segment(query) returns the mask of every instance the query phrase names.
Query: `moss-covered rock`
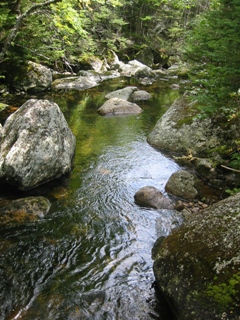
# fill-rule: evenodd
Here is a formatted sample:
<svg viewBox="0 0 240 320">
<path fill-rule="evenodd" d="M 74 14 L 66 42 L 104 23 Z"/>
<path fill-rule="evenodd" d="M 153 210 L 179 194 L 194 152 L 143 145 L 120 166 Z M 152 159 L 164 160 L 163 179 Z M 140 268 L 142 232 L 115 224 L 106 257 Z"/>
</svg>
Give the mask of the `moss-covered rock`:
<svg viewBox="0 0 240 320">
<path fill-rule="evenodd" d="M 236 149 L 239 144 L 240 134 L 239 130 L 240 118 L 236 119 L 232 122 L 230 121 L 223 124 L 219 122 L 214 123 L 210 118 L 202 119 L 197 118 L 199 111 L 196 104 L 190 102 L 188 96 L 183 96 L 175 101 L 165 114 L 161 117 L 148 137 L 148 142 L 155 147 L 161 150 L 169 151 L 178 154 L 177 160 L 197 167 L 198 174 L 215 186 L 215 187 L 223 189 L 227 186 L 233 187 L 238 187 L 238 185 L 229 180 L 227 176 L 230 173 L 223 169 L 222 165 L 228 165 L 229 157 Z M 235 172 L 235 181 L 239 181 L 238 176 L 240 172 Z"/>
<path fill-rule="evenodd" d="M 190 215 L 185 222 L 162 241 L 154 247 L 154 272 L 158 286 L 168 300 L 178 320 L 192 320 L 221 319 L 225 313 L 227 319 L 238 319 L 237 317 L 240 313 L 240 227 L 240 192 L 234 196 L 225 199 L 213 205 L 206 209 L 200 214 Z"/>
</svg>

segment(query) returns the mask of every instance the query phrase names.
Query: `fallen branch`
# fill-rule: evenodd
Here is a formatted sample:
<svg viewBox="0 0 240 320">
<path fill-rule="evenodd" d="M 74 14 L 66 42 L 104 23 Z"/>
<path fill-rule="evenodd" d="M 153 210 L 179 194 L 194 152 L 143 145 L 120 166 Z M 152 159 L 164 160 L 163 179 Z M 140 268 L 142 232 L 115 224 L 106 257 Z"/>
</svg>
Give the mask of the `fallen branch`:
<svg viewBox="0 0 240 320">
<path fill-rule="evenodd" d="M 240 170 L 235 169 L 228 167 L 224 165 L 221 165 L 222 168 L 235 172 L 240 173 Z"/>
</svg>

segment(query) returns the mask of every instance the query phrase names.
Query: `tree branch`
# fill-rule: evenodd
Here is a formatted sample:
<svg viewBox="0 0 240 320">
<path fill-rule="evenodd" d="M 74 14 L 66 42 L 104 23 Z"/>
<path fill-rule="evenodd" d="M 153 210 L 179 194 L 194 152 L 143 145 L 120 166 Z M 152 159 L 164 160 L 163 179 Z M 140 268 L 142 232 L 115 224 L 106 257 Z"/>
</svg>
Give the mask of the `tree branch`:
<svg viewBox="0 0 240 320">
<path fill-rule="evenodd" d="M 16 20 L 15 24 L 12 29 L 11 31 L 5 40 L 2 50 L 0 53 L 0 63 L 2 63 L 9 48 L 11 44 L 14 40 L 17 34 L 23 23 L 24 19 L 25 19 L 31 14 L 35 11 L 39 10 L 38 9 L 49 5 L 55 3 L 62 1 L 63 0 L 48 0 L 42 3 L 36 4 L 31 7 L 26 11 L 22 14 L 19 15 Z M 18 4 L 19 6 L 19 2 L 18 0 Z"/>
</svg>

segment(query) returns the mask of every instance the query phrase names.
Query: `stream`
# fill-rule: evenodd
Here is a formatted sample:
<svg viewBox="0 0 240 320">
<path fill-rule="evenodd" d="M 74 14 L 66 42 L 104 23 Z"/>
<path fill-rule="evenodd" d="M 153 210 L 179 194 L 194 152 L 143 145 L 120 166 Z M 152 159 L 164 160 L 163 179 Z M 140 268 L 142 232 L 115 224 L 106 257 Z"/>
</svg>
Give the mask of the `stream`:
<svg viewBox="0 0 240 320">
<path fill-rule="evenodd" d="M 46 98 L 53 100 L 60 106 L 77 141 L 73 172 L 68 176 L 51 182 L 27 192 L 19 192 L 11 188 L 0 191 L 0 199 L 18 198 L 33 195 L 41 195 L 47 197 L 52 203 L 50 211 L 44 218 L 34 222 L 0 228 L 0 282 L 1 320 L 19 319 L 30 320 L 141 320 L 155 319 L 164 320 L 171 319 L 166 309 L 166 304 L 154 287 L 153 262 L 151 256 L 151 251 L 157 238 L 168 234 L 172 228 L 180 223 L 180 217 L 172 210 L 157 210 L 141 207 L 134 203 L 134 195 L 142 186 L 153 185 L 165 194 L 164 187 L 171 174 L 179 169 L 178 165 L 171 159 L 149 145 L 145 140 L 160 117 L 178 96 L 180 92 L 169 89 L 169 83 L 163 81 L 146 87 L 142 87 L 125 79 L 117 79 L 104 82 L 100 86 L 81 92 L 71 92 L 54 96 L 49 94 Z M 104 95 L 127 85 L 135 85 L 153 95 L 149 101 L 138 102 L 144 111 L 139 115 L 108 117 L 102 117 L 97 114 L 97 109 L 104 103 Z"/>
</svg>

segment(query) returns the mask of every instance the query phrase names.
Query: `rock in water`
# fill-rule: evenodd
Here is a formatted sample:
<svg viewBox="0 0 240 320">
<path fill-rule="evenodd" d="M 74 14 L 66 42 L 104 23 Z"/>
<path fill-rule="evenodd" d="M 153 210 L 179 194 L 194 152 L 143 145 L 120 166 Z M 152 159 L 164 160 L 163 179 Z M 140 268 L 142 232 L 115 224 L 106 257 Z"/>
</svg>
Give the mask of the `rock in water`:
<svg viewBox="0 0 240 320">
<path fill-rule="evenodd" d="M 112 98 L 108 100 L 98 109 L 98 113 L 103 116 L 110 115 L 129 115 L 138 114 L 142 112 L 142 109 L 136 104 L 122 99 L 116 98 Z"/>
<path fill-rule="evenodd" d="M 142 188 L 134 195 L 135 202 L 140 205 L 143 206 L 150 207 L 158 209 L 174 209 L 174 206 L 170 199 L 169 199 L 162 194 L 158 189 L 152 186 L 146 186 Z"/>
<path fill-rule="evenodd" d="M 47 100 L 39 100 L 31 99 L 24 104 L 13 114 L 7 119 L 2 129 L 0 151 L 0 180 L 16 186 L 21 190 L 25 190 L 33 188 L 48 181 L 61 176 L 71 171 L 73 157 L 75 149 L 75 138 L 68 126 L 63 114 L 58 105 Z"/>
<path fill-rule="evenodd" d="M 166 192 L 168 193 L 184 199 L 194 199 L 199 196 L 198 187 L 198 182 L 196 178 L 189 172 L 184 170 L 179 170 L 171 175 L 165 187 Z"/>
<path fill-rule="evenodd" d="M 9 203 L 3 207 L 0 208 L 0 227 L 3 226 L 13 224 L 20 224 L 25 223 L 36 220 L 45 216 L 50 210 L 51 204 L 47 198 L 40 196 L 36 197 L 30 197 L 14 200 Z"/>
</svg>

